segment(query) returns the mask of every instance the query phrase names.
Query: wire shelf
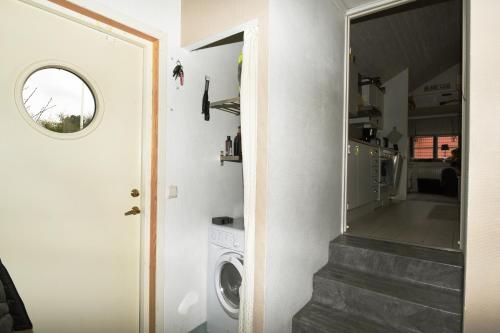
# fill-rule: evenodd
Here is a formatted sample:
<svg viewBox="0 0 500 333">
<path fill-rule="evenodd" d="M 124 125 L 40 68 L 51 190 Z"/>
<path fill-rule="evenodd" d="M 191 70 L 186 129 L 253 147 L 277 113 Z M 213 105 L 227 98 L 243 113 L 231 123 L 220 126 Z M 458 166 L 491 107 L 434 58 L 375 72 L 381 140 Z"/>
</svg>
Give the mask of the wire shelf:
<svg viewBox="0 0 500 333">
<path fill-rule="evenodd" d="M 214 102 L 210 103 L 210 108 L 211 108 L 226 112 L 236 115 L 240 115 L 240 97 L 229 99 Z"/>
</svg>

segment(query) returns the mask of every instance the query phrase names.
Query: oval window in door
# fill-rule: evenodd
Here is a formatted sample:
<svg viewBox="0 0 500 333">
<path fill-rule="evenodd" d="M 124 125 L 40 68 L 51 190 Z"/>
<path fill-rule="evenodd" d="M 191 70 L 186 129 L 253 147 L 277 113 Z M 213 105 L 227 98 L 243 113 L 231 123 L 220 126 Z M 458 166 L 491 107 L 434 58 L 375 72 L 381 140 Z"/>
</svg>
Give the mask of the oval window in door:
<svg viewBox="0 0 500 333">
<path fill-rule="evenodd" d="M 22 99 L 25 110 L 31 119 L 38 125 L 50 131 L 58 133 L 72 133 L 81 131 L 91 123 L 96 113 L 96 101 L 93 93 L 88 84 L 79 76 L 72 72 L 62 68 L 52 67 L 46 67 L 37 70 L 30 75 L 25 82 L 22 89 Z"/>
</svg>

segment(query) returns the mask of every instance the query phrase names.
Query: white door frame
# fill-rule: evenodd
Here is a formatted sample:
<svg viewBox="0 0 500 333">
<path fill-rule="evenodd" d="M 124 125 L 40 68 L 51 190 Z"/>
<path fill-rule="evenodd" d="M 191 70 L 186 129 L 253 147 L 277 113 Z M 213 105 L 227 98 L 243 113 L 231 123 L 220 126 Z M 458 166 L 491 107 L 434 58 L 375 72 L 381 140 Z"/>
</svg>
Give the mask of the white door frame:
<svg viewBox="0 0 500 333">
<path fill-rule="evenodd" d="M 159 173 L 160 168 L 158 156 L 159 134 L 165 132 L 159 128 L 159 110 L 163 109 L 166 101 L 165 89 L 161 89 L 166 83 L 165 66 L 160 60 L 166 52 L 166 35 L 120 14 L 108 8 L 87 0 L 74 0 L 70 2 L 66 0 L 18 0 L 20 1 L 97 30 L 140 47 L 144 49 L 144 64 L 143 73 L 144 77 L 143 92 L 141 172 L 141 211 L 140 252 L 140 324 L 139 333 L 147 333 L 163 332 L 163 223 L 158 223 L 158 216 L 164 217 L 164 205 L 158 205 L 157 202 L 164 202 L 162 192 L 156 189 L 162 185 L 163 179 Z"/>
<path fill-rule="evenodd" d="M 467 235 L 466 237 L 468 197 L 468 189 L 469 151 L 469 121 L 470 117 L 469 98 L 470 94 L 469 89 L 470 66 L 469 65 L 470 35 L 469 31 L 470 23 L 470 0 L 462 0 L 463 7 L 462 16 L 462 94 L 461 98 L 462 102 L 462 127 L 461 150 L 461 188 L 460 225 L 460 249 L 465 252 Z"/>
<path fill-rule="evenodd" d="M 343 130 L 342 169 L 341 225 L 341 235 L 347 231 L 347 184 L 348 140 L 348 130 L 349 126 L 348 122 L 349 92 L 349 61 L 350 39 L 350 22 L 354 19 L 415 1 L 416 0 L 381 0 L 352 8 L 346 11 L 345 22 L 344 76 Z M 463 0 L 463 14 L 462 69 L 462 85 L 463 89 L 462 104 L 462 179 L 467 178 L 468 152 L 468 97 L 468 62 L 467 52 L 468 46 L 468 12 L 467 1 Z M 460 222 L 461 226 L 460 249 L 464 251 L 465 245 L 465 235 L 467 195 L 466 181 L 461 180 L 461 207 Z"/>
</svg>

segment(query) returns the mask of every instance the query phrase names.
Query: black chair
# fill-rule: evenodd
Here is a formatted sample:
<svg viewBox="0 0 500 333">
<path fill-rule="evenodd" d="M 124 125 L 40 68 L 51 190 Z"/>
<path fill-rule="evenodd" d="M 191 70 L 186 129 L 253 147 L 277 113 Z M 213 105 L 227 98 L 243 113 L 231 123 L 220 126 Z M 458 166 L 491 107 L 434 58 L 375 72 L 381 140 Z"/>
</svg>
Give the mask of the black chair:
<svg viewBox="0 0 500 333">
<path fill-rule="evenodd" d="M 441 184 L 442 194 L 446 196 L 453 197 L 457 197 L 458 195 L 458 175 L 455 169 L 451 168 L 447 168 L 442 171 L 441 176 Z"/>
</svg>

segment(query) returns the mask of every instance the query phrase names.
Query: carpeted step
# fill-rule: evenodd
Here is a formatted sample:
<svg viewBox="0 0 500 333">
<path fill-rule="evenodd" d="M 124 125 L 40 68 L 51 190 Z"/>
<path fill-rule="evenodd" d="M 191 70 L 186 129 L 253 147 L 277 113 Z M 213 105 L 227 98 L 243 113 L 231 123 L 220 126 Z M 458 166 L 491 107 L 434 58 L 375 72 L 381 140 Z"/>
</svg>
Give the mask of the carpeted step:
<svg viewBox="0 0 500 333">
<path fill-rule="evenodd" d="M 330 263 L 314 275 L 314 288 L 312 301 L 334 310 L 365 317 L 367 319 L 389 327 L 416 332 L 434 333 L 457 333 L 461 331 L 462 313 L 462 298 L 461 293 L 453 290 L 429 286 L 391 278 L 355 270 L 342 266 L 338 266 Z"/>
<path fill-rule="evenodd" d="M 413 333 L 412 331 L 397 329 L 371 321 L 363 317 L 340 311 L 333 310 L 330 308 L 315 302 L 310 302 L 298 313 L 293 317 L 292 333 Z"/>
<path fill-rule="evenodd" d="M 330 243 L 330 252 L 329 262 L 336 265 L 348 267 L 352 269 L 403 280 L 459 291 L 463 290 L 463 255 L 459 252 L 440 250 L 411 245 L 402 244 L 385 241 L 342 235 Z"/>
</svg>

